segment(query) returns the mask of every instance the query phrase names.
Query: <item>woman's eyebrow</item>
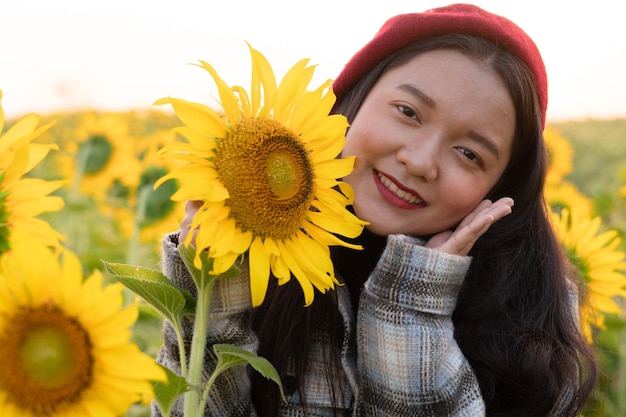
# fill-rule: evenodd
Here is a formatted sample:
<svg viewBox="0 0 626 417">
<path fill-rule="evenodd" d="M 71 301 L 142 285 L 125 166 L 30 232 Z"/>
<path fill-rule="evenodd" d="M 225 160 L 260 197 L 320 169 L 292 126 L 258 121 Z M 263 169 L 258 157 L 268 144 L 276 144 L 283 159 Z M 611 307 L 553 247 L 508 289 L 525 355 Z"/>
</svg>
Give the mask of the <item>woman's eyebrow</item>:
<svg viewBox="0 0 626 417">
<path fill-rule="evenodd" d="M 431 108 L 435 108 L 436 104 L 434 100 L 421 90 L 413 85 L 409 84 L 401 84 L 396 87 L 411 94 L 417 98 Z"/>
<path fill-rule="evenodd" d="M 494 155 L 498 160 L 500 155 L 498 146 L 494 142 L 488 138 L 474 131 L 470 131 L 468 135 L 471 139 L 479 143 L 485 147 L 489 151 L 494 154 Z"/>
</svg>

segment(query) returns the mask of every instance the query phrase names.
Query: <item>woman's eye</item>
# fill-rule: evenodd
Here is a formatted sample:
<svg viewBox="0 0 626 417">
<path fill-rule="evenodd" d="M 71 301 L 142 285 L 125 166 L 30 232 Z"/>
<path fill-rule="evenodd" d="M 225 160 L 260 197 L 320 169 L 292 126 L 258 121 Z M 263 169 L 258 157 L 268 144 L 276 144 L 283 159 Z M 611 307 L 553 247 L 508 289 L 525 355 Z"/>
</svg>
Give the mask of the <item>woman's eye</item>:
<svg viewBox="0 0 626 417">
<path fill-rule="evenodd" d="M 414 110 L 409 107 L 402 105 L 398 105 L 397 107 L 400 112 L 404 115 L 410 118 L 417 120 L 419 120 Z"/>
<path fill-rule="evenodd" d="M 461 152 L 468 160 L 473 161 L 480 163 L 481 162 L 478 156 L 472 151 L 468 149 L 464 148 L 458 148 L 459 152 Z"/>
</svg>

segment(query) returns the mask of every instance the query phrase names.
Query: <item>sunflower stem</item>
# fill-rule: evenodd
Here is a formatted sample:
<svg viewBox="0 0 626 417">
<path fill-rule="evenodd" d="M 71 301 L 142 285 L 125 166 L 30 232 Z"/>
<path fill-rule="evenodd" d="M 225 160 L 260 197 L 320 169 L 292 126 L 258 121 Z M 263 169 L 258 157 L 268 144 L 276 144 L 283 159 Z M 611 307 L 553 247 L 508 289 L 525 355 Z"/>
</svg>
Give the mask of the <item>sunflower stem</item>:
<svg viewBox="0 0 626 417">
<path fill-rule="evenodd" d="M 145 220 L 147 207 L 147 203 L 150 191 L 150 187 L 144 186 L 139 188 L 137 195 L 137 200 L 133 225 L 133 231 L 129 243 L 129 248 L 127 258 L 127 263 L 132 264 L 137 264 L 139 260 L 139 248 L 140 244 L 139 240 L 141 231 L 141 227 Z"/>
<path fill-rule="evenodd" d="M 71 194 L 74 199 L 80 195 L 80 186 L 84 175 L 86 170 L 88 156 L 91 151 L 92 144 L 88 142 L 82 145 L 88 149 L 82 153 L 78 152 L 75 159 L 75 171 L 72 183 L 71 190 Z"/>
<path fill-rule="evenodd" d="M 202 416 L 196 413 L 205 407 L 200 407 L 200 394 L 196 389 L 201 383 L 205 348 L 206 344 L 206 333 L 208 318 L 209 307 L 214 279 L 202 280 L 198 293 L 197 305 L 194 323 L 193 333 L 190 356 L 190 362 L 188 372 L 187 381 L 193 389 L 185 394 L 184 417 L 190 417 Z"/>
<path fill-rule="evenodd" d="M 217 377 L 217 376 L 221 373 L 216 370 L 211 375 L 206 384 L 206 386 L 203 393 L 200 404 L 198 406 L 197 416 L 202 416 L 204 412 L 204 410 L 208 396 L 209 393 L 211 388 Z"/>
<path fill-rule="evenodd" d="M 187 378 L 188 375 L 187 360 L 183 334 L 182 333 L 182 328 L 179 320 L 174 327 L 180 354 L 181 371 L 182 377 Z"/>
</svg>

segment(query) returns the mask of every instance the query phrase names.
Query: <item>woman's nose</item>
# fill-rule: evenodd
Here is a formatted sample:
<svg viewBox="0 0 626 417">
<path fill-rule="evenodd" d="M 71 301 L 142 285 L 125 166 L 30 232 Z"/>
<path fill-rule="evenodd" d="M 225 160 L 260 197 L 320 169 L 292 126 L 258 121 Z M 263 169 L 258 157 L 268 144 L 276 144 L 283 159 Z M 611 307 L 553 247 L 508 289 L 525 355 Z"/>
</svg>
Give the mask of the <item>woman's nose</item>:
<svg viewBox="0 0 626 417">
<path fill-rule="evenodd" d="M 439 155 L 438 148 L 436 144 L 436 140 L 420 139 L 421 140 L 410 141 L 404 144 L 398 151 L 396 157 L 399 162 L 404 165 L 411 176 L 420 177 L 429 182 L 436 180 L 439 174 Z"/>
</svg>

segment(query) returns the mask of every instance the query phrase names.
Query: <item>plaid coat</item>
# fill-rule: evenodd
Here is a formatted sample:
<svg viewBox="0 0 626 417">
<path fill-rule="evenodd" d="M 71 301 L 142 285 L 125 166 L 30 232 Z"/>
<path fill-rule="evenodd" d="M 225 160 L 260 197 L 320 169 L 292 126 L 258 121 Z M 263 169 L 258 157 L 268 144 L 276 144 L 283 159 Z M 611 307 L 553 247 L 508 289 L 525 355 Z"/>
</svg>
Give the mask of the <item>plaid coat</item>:
<svg viewBox="0 0 626 417">
<path fill-rule="evenodd" d="M 308 405 L 306 414 L 300 406 L 297 391 L 288 395 L 288 402 L 281 410 L 282 416 L 461 416 L 481 416 L 485 414 L 484 405 L 475 375 L 453 338 L 451 315 L 455 307 L 457 294 L 472 259 L 425 248 L 421 240 L 401 235 L 390 235 L 384 252 L 364 287 L 357 317 L 353 313 L 347 287 L 337 287 L 338 305 L 344 321 L 344 342 L 340 353 L 341 369 L 334 373 L 344 377 L 329 381 L 321 357 L 321 348 L 313 347 L 309 374 L 304 382 Z M 250 292 L 246 270 L 239 278 L 218 280 L 213 290 L 206 352 L 207 376 L 214 365 L 210 345 L 216 343 L 231 343 L 255 351 L 259 342 L 249 326 Z M 205 416 L 257 416 L 250 402 L 250 382 L 245 367 L 235 367 L 219 377 L 207 403 Z M 177 251 L 177 235 L 172 234 L 163 239 L 163 272 L 178 285 L 193 292 L 195 286 Z M 164 327 L 164 345 L 158 357 L 159 362 L 176 372 L 180 372 L 177 338 L 167 322 Z M 330 408 L 330 383 L 341 405 L 339 410 Z M 185 323 L 185 338 L 190 344 L 192 324 L 190 320 Z M 174 408 L 172 415 L 182 417 L 182 400 Z M 153 406 L 153 416 L 160 416 L 159 411 Z"/>
</svg>

